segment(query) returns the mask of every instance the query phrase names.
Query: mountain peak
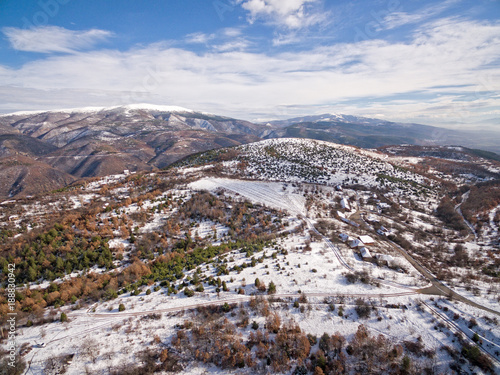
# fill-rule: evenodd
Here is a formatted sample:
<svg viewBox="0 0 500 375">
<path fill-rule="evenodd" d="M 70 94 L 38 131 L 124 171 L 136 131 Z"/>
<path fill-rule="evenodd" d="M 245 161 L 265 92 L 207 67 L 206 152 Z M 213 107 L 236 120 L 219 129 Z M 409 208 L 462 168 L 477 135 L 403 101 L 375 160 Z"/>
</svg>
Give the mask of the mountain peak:
<svg viewBox="0 0 500 375">
<path fill-rule="evenodd" d="M 0 117 L 11 116 L 26 116 L 52 112 L 53 113 L 91 113 L 113 111 L 125 111 L 140 110 L 164 112 L 174 112 L 193 113 L 196 111 L 178 106 L 158 105 L 143 103 L 138 103 L 136 104 L 132 104 L 107 107 L 86 107 L 46 110 L 22 111 L 4 114 L 0 115 Z"/>
<path fill-rule="evenodd" d="M 140 103 L 136 104 L 130 104 L 122 106 L 116 107 L 110 109 L 121 108 L 128 110 L 145 110 L 165 112 L 189 112 L 191 113 L 196 111 L 189 109 L 183 107 L 177 106 L 157 105 L 145 103 Z"/>
</svg>

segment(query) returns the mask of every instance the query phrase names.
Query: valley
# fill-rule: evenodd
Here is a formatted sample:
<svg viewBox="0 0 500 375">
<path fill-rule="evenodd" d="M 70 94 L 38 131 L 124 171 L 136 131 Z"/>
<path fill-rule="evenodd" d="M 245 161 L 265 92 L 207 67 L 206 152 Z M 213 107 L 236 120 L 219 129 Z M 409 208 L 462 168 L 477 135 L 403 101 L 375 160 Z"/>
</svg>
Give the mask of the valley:
<svg viewBox="0 0 500 375">
<path fill-rule="evenodd" d="M 461 145 L 471 147 L 468 152 L 480 157 L 498 159 L 497 133 L 476 134 L 416 124 L 407 124 L 347 115 L 328 114 L 261 123 L 257 123 L 173 106 L 164 106 L 145 104 L 136 104 L 113 107 L 96 107 L 13 113 L 0 116 L 0 198 L 32 195 L 38 192 L 50 192 L 82 179 L 121 173 L 125 170 L 140 172 L 161 170 L 193 154 L 210 150 L 247 144 L 265 139 L 296 138 L 307 138 L 371 149 L 389 147 L 402 144 L 421 146 L 434 146 Z"/>
<path fill-rule="evenodd" d="M 494 373 L 500 366 L 498 222 L 500 208 L 494 179 L 483 173 L 499 173 L 496 160 L 474 158 L 477 172 L 456 168 L 457 159 L 442 159 L 440 164 L 426 156 L 406 155 L 404 147 L 389 153 L 313 140 L 284 138 L 270 140 L 192 155 L 161 171 L 124 173 L 88 179 L 50 194 L 6 200 L 1 205 L 3 244 L 0 248 L 3 276 L 10 261 L 16 263 L 18 338 L 20 353 L 28 372 L 41 373 L 191 373 L 304 373 L 319 371 L 334 373 L 373 371 L 377 373 Z M 473 158 L 464 151 L 455 150 L 461 158 Z M 7 306 L 5 298 L 0 304 L 4 318 Z"/>
</svg>

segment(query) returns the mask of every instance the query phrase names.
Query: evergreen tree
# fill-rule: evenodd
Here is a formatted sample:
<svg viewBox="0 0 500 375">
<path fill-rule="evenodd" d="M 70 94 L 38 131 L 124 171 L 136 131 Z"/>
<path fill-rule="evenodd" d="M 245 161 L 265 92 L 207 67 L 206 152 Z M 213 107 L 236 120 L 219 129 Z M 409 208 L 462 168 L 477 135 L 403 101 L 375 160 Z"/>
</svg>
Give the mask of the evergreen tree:
<svg viewBox="0 0 500 375">
<path fill-rule="evenodd" d="M 269 284 L 268 289 L 268 294 L 275 294 L 276 292 L 276 286 L 272 280 Z"/>
</svg>

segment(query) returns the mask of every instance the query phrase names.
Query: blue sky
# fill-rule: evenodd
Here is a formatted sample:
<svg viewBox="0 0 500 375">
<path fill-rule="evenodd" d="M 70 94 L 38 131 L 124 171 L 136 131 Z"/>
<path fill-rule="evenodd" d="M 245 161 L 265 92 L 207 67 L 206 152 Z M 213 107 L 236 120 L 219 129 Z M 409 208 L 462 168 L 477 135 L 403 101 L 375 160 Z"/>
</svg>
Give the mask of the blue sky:
<svg viewBox="0 0 500 375">
<path fill-rule="evenodd" d="M 341 1 L 319 0 L 154 0 L 142 1 L 120 0 L 2 0 L 0 6 L 0 112 L 92 106 L 110 106 L 140 103 L 173 105 L 251 120 L 265 120 L 331 112 L 351 114 L 459 128 L 500 127 L 500 0 L 473 1 L 361 0 Z"/>
</svg>

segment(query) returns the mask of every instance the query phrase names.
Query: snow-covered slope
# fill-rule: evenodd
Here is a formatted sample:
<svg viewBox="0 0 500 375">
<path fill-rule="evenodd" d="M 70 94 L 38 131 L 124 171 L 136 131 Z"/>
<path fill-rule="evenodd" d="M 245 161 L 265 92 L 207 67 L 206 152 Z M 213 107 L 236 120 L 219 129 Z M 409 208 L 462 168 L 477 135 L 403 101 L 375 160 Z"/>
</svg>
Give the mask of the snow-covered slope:
<svg viewBox="0 0 500 375">
<path fill-rule="evenodd" d="M 178 106 L 158 105 L 143 103 L 139 103 L 137 104 L 132 104 L 120 106 L 104 107 L 90 107 L 70 108 L 50 110 L 21 111 L 0 115 L 0 117 L 17 116 L 22 116 L 39 114 L 53 112 L 70 114 L 73 113 L 87 113 L 89 114 L 98 112 L 117 111 L 146 110 L 144 111 L 175 112 L 193 113 L 196 111 Z"/>
<path fill-rule="evenodd" d="M 237 159 L 224 162 L 223 173 L 234 174 L 240 174 L 244 177 L 272 181 L 303 182 L 331 185 L 345 184 L 350 185 L 362 185 L 368 187 L 390 188 L 395 191 L 420 196 L 426 196 L 433 193 L 435 182 L 423 176 L 391 163 L 386 155 L 372 151 L 362 150 L 355 147 L 308 139 L 287 138 L 283 139 L 270 139 L 236 147 Z M 198 156 L 185 160 L 184 165 L 191 166 L 203 159 L 203 154 L 201 158 Z"/>
</svg>

